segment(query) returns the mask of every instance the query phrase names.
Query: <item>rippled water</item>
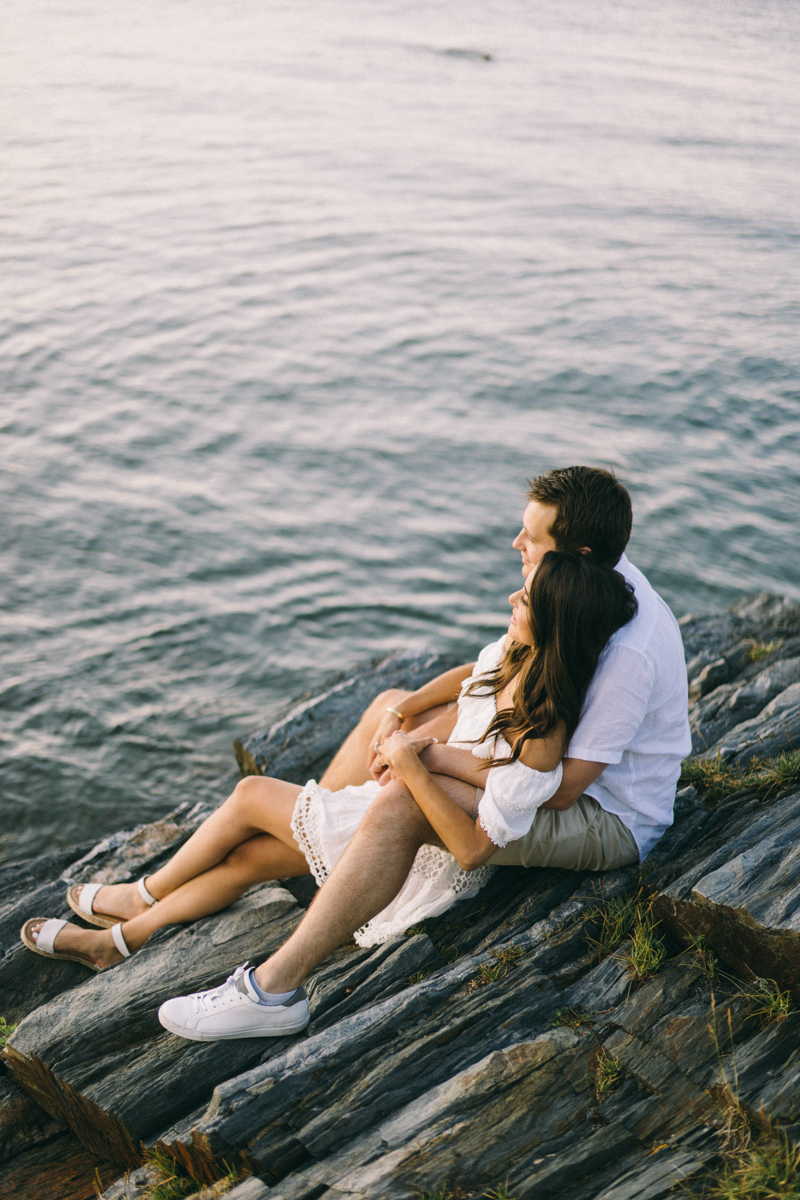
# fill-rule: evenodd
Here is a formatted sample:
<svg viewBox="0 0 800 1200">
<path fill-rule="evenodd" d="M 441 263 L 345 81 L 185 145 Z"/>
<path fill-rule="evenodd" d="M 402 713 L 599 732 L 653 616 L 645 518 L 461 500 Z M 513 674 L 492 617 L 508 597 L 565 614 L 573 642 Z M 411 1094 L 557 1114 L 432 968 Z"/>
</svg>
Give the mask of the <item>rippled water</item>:
<svg viewBox="0 0 800 1200">
<path fill-rule="evenodd" d="M 637 516 L 632 554 L 679 613 L 721 606 L 742 589 L 768 588 L 797 596 L 798 458 L 798 7 L 789 3 L 573 0 L 426 3 L 221 0 L 7 0 L 0 93 L 0 344 L 4 575 L 0 852 L 12 858 L 153 817 L 183 799 L 215 797 L 233 778 L 230 743 L 338 669 L 420 639 L 468 656 L 497 630 L 519 563 L 511 548 L 528 475 L 573 460 L 613 465 L 632 488 Z"/>
</svg>

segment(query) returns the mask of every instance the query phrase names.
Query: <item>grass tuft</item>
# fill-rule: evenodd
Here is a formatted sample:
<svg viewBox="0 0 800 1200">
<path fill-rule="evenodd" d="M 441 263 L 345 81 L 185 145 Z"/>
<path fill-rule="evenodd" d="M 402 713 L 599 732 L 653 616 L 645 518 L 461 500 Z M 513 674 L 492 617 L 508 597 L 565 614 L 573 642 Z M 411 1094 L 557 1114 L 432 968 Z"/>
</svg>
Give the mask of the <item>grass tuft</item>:
<svg viewBox="0 0 800 1200">
<path fill-rule="evenodd" d="M 636 918 L 637 896 L 620 897 L 604 902 L 602 906 L 587 910 L 584 916 L 585 921 L 601 920 L 600 933 L 597 938 L 588 937 L 589 944 L 594 947 L 600 961 L 614 953 L 624 939 L 630 934 Z"/>
<path fill-rule="evenodd" d="M 226 1162 L 222 1163 L 228 1173 L 212 1184 L 208 1184 L 191 1179 L 176 1172 L 176 1163 L 167 1152 L 158 1146 L 145 1150 L 145 1161 L 156 1176 L 156 1180 L 147 1189 L 144 1194 L 147 1200 L 182 1200 L 186 1197 L 202 1194 L 203 1200 L 215 1200 L 226 1195 L 241 1178 L 240 1173 Z"/>
<path fill-rule="evenodd" d="M 490 952 L 490 957 L 495 960 L 492 964 L 487 962 L 480 964 L 477 975 L 466 984 L 469 992 L 497 981 L 506 975 L 510 967 L 516 966 L 524 953 L 523 948 L 518 947 L 508 947 L 500 951 L 494 950 Z"/>
<path fill-rule="evenodd" d="M 483 1193 L 487 1200 L 514 1200 L 514 1198 L 509 1196 L 508 1189 L 508 1179 L 505 1184 L 500 1185 L 496 1188 L 490 1189 Z"/>
<path fill-rule="evenodd" d="M 686 759 L 682 765 L 681 783 L 694 786 L 712 805 L 737 792 L 756 791 L 766 798 L 775 791 L 800 780 L 800 751 L 788 751 L 772 758 L 754 759 L 741 771 L 722 763 L 719 754 L 714 759 Z"/>
<path fill-rule="evenodd" d="M 599 936 L 586 938 L 601 960 L 616 952 L 623 941 L 629 938 L 632 942 L 630 948 L 619 955 L 629 973 L 638 981 L 649 978 L 658 971 L 666 958 L 666 950 L 663 939 L 658 932 L 659 923 L 652 914 L 653 899 L 648 899 L 641 891 L 634 895 L 616 898 L 604 903 L 601 907 L 590 910 L 584 915 L 586 920 L 601 920 Z"/>
<path fill-rule="evenodd" d="M 630 949 L 619 953 L 619 958 L 625 966 L 629 974 L 638 982 L 652 977 L 658 972 L 666 959 L 667 953 L 663 938 L 658 933 L 659 924 L 652 912 L 653 900 L 637 904 L 634 924 L 630 934 L 631 942 Z"/>
<path fill-rule="evenodd" d="M 707 946 L 705 940 L 702 936 L 692 937 L 684 953 L 694 955 L 707 979 L 713 983 L 717 981 L 719 974 L 719 966 L 717 958 Z"/>
<path fill-rule="evenodd" d="M 745 998 L 753 1002 L 758 1006 L 750 1012 L 748 1019 L 756 1022 L 762 1028 L 781 1021 L 788 1017 L 794 1008 L 790 991 L 782 991 L 774 979 L 757 979 L 757 986 L 751 991 L 743 991 Z"/>
<path fill-rule="evenodd" d="M 754 663 L 762 660 L 778 649 L 783 645 L 784 638 L 780 638 L 764 642 L 755 641 L 750 647 L 746 656 L 749 662 Z"/>
<path fill-rule="evenodd" d="M 0 1017 L 0 1049 L 5 1047 L 7 1041 L 16 1028 L 16 1024 L 11 1024 L 7 1023 L 4 1017 Z"/>
<path fill-rule="evenodd" d="M 592 1018 L 590 1014 L 571 1008 L 564 1010 L 558 1010 L 553 1021 L 553 1025 L 557 1027 L 567 1027 L 577 1031 L 582 1028 L 591 1027 L 592 1023 Z"/>
<path fill-rule="evenodd" d="M 419 971 L 409 976 L 407 986 L 415 985 L 423 980 L 432 972 L 429 971 Z"/>
<path fill-rule="evenodd" d="M 703 1191 L 703 1200 L 800 1200 L 800 1147 L 791 1143 L 779 1129 L 774 1129 L 742 1151 L 728 1154 L 720 1177 Z"/>
<path fill-rule="evenodd" d="M 450 966 L 461 956 L 461 952 L 455 944 L 448 945 L 441 943 L 438 948 L 440 954 Z"/>
<path fill-rule="evenodd" d="M 594 1070 L 594 1086 L 597 1100 L 599 1104 L 605 1095 L 617 1090 L 621 1087 L 623 1070 L 622 1065 L 619 1061 L 609 1056 L 605 1050 L 601 1049 L 595 1061 Z"/>
</svg>

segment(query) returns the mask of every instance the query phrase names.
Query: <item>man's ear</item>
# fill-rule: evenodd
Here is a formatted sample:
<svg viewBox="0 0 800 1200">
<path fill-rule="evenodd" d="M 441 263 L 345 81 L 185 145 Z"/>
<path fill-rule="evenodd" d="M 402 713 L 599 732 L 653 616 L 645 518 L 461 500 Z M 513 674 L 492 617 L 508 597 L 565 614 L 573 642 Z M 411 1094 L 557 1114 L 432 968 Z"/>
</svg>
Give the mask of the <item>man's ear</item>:
<svg viewBox="0 0 800 1200">
<path fill-rule="evenodd" d="M 578 553 L 585 555 L 591 553 L 591 548 L 587 546 L 583 546 L 578 549 Z"/>
</svg>

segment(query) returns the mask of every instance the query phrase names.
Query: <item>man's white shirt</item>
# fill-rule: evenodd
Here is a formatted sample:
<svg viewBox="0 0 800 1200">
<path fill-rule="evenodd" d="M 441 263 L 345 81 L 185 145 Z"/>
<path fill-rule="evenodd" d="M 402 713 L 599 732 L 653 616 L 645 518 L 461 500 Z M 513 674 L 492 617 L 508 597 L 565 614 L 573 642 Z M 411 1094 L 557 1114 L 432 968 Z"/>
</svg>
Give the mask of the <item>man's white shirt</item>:
<svg viewBox="0 0 800 1200">
<path fill-rule="evenodd" d="M 571 758 L 610 764 L 585 791 L 606 810 L 617 815 L 632 833 L 642 860 L 673 821 L 674 795 L 682 761 L 692 748 L 688 719 L 688 689 L 683 646 L 678 624 L 670 609 L 639 570 L 623 555 L 616 568 L 633 586 L 638 606 L 637 615 L 609 639 L 587 693 L 579 723 L 566 754 Z"/>
</svg>

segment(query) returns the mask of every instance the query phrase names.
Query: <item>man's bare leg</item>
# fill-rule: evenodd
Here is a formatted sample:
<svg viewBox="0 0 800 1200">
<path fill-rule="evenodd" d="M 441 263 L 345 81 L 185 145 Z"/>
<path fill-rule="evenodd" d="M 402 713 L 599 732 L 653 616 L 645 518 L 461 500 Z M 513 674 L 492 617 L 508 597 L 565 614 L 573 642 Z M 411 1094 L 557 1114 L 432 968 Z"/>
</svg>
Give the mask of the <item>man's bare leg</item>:
<svg viewBox="0 0 800 1200">
<path fill-rule="evenodd" d="M 320 780 L 320 785 L 334 792 L 348 786 L 359 785 L 372 779 L 367 764 L 370 750 L 378 727 L 385 714 L 387 706 L 400 707 L 402 700 L 411 693 L 400 689 L 390 689 L 378 695 L 365 711 L 355 729 L 349 734 Z M 418 730 L 447 711 L 443 704 L 406 720 L 403 726 L 406 731 Z M 434 730 L 429 736 L 439 736 Z"/>
<path fill-rule="evenodd" d="M 299 986 L 310 971 L 392 900 L 400 890 L 409 872 L 418 849 L 424 844 L 441 845 L 436 834 L 404 785 L 394 781 L 386 786 L 370 807 L 349 846 L 318 893 L 303 920 L 284 946 L 256 969 L 255 977 L 262 990 L 275 993 L 289 992 Z M 475 799 L 475 787 L 449 777 L 436 776 L 438 782 L 465 811 L 472 812 Z"/>
</svg>

